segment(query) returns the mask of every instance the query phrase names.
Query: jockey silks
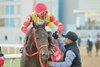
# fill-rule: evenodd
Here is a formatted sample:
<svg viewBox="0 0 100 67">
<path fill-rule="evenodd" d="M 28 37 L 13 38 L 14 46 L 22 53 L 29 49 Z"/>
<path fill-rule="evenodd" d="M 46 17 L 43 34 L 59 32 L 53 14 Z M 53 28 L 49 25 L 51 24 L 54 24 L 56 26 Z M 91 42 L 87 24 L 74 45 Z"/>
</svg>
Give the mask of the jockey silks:
<svg viewBox="0 0 100 67">
<path fill-rule="evenodd" d="M 63 24 L 58 21 L 54 16 L 49 13 L 47 14 L 44 20 L 41 20 L 37 15 L 35 12 L 31 12 L 33 13 L 29 15 L 25 21 L 21 29 L 26 35 L 28 33 L 28 29 L 27 29 L 29 26 L 30 25 L 33 23 L 34 25 L 38 25 L 40 22 L 44 22 L 46 26 L 48 26 L 51 30 L 55 29 L 56 26 L 57 28 L 57 32 L 59 32 L 60 33 L 64 28 Z M 54 31 L 53 30 L 53 32 L 54 32 Z"/>
</svg>

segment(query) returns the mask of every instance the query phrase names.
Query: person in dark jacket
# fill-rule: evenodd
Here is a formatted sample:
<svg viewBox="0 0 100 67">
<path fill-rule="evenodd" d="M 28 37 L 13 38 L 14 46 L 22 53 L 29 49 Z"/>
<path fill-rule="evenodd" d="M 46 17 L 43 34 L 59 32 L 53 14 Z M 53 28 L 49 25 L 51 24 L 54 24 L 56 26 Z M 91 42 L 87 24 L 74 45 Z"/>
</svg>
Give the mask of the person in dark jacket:
<svg viewBox="0 0 100 67">
<path fill-rule="evenodd" d="M 77 34 L 71 31 L 69 31 L 66 35 L 62 35 L 65 39 L 63 44 L 63 41 L 60 41 L 60 46 L 63 46 L 61 47 L 64 52 L 63 62 L 62 60 L 62 62 L 53 62 L 49 61 L 48 64 L 49 66 L 54 67 L 81 67 L 81 61 L 79 49 L 78 49 L 76 41 L 78 38 Z"/>
</svg>

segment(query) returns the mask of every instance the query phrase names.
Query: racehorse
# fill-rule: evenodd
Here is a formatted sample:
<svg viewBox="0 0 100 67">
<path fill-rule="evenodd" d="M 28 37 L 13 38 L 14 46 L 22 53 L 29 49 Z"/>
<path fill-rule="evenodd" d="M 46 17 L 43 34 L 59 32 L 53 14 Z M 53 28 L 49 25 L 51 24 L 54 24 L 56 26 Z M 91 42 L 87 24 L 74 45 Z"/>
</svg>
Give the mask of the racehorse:
<svg viewBox="0 0 100 67">
<path fill-rule="evenodd" d="M 87 40 L 87 52 L 88 56 L 91 56 L 92 52 L 93 42 L 89 40 Z"/>
<path fill-rule="evenodd" d="M 98 52 L 100 48 L 100 40 L 98 40 L 95 42 L 96 52 L 96 56 L 98 56 Z"/>
<path fill-rule="evenodd" d="M 42 28 L 36 28 L 38 29 L 32 28 L 27 37 L 26 40 L 24 47 L 24 50 L 21 57 L 20 67 L 47 67 L 47 62 L 50 57 L 52 53 L 52 48 L 51 50 L 52 46 L 51 48 L 48 40 L 48 33 Z"/>
</svg>

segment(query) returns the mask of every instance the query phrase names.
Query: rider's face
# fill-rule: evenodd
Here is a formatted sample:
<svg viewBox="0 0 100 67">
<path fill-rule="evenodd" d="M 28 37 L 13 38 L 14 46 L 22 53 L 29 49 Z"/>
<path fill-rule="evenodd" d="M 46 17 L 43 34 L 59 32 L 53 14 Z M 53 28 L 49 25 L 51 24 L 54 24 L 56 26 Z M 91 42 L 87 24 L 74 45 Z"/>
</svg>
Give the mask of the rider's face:
<svg viewBox="0 0 100 67">
<path fill-rule="evenodd" d="M 39 14 L 38 17 L 43 20 L 44 19 L 45 19 L 48 12 L 49 11 L 45 11 L 45 12 Z"/>
<path fill-rule="evenodd" d="M 66 37 L 64 41 L 66 45 L 71 43 L 73 42 L 69 39 L 67 38 Z"/>
</svg>

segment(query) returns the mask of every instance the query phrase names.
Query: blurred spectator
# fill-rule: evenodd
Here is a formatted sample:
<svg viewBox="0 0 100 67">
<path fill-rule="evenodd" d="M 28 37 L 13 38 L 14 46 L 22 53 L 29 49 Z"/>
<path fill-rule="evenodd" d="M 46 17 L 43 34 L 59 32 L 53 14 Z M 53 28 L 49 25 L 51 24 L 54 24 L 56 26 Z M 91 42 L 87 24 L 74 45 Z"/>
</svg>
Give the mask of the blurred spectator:
<svg viewBox="0 0 100 67">
<path fill-rule="evenodd" d="M 93 36 L 92 32 L 89 31 L 87 35 L 87 53 L 90 57 L 92 53 L 93 40 Z"/>
<path fill-rule="evenodd" d="M 97 38 L 100 42 L 100 31 L 97 35 Z"/>
<path fill-rule="evenodd" d="M 7 35 L 5 35 L 5 41 L 9 40 L 8 39 Z"/>
<path fill-rule="evenodd" d="M 87 40 L 92 41 L 93 41 L 93 34 L 90 30 L 87 34 Z"/>
<path fill-rule="evenodd" d="M 100 49 L 100 40 L 98 38 L 95 43 L 96 52 L 96 56 L 100 55 L 98 53 L 98 52 Z"/>
<path fill-rule="evenodd" d="M 87 40 L 87 53 L 90 57 L 92 54 L 92 50 L 93 42 L 89 40 Z"/>
<path fill-rule="evenodd" d="M 100 32 L 97 33 L 97 38 L 95 44 L 96 52 L 96 56 L 98 56 L 98 52 L 100 48 Z"/>
</svg>

